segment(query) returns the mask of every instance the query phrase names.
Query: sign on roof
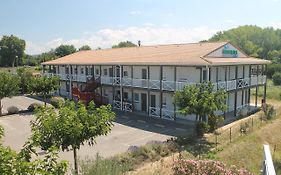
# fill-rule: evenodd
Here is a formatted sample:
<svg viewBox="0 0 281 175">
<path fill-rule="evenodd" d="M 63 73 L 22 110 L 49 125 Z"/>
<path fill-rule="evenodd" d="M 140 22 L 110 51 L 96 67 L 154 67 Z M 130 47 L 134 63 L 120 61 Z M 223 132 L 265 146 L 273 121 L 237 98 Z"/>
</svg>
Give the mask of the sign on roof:
<svg viewBox="0 0 281 175">
<path fill-rule="evenodd" d="M 229 58 L 233 58 L 246 57 L 246 55 L 244 54 L 235 47 L 229 43 L 216 50 L 212 52 L 208 55 L 205 57 L 216 57 Z"/>
</svg>

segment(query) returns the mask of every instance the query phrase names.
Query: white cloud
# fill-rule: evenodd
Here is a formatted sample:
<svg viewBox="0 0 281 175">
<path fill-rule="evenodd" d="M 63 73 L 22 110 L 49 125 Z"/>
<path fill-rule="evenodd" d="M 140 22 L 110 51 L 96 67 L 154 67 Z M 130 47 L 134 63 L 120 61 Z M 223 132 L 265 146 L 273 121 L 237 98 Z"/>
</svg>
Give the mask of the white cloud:
<svg viewBox="0 0 281 175">
<path fill-rule="evenodd" d="M 27 42 L 27 48 L 26 52 L 30 54 L 36 54 L 48 51 L 52 48 L 55 48 L 61 44 L 73 44 L 77 48 L 81 47 L 81 46 L 86 44 L 94 48 L 100 47 L 103 48 L 109 48 L 113 45 L 119 43 L 120 41 L 124 41 L 128 40 L 137 43 L 138 40 L 141 40 L 143 46 L 144 45 L 163 44 L 182 43 L 197 42 L 201 40 L 207 39 L 217 32 L 218 30 L 207 27 L 200 27 L 190 28 L 180 27 L 182 28 L 164 27 L 143 26 L 141 27 L 131 27 L 120 29 L 112 29 L 108 28 L 106 29 L 102 29 L 92 34 L 88 33 L 79 38 L 68 40 L 61 38 L 57 38 L 43 44 L 39 44 L 31 42 Z"/>
</svg>

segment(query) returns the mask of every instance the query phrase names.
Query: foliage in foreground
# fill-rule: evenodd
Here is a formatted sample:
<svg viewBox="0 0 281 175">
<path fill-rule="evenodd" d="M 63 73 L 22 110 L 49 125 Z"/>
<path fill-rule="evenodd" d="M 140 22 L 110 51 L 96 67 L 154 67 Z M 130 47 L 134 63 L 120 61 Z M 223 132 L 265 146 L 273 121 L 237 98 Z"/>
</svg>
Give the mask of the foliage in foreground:
<svg viewBox="0 0 281 175">
<path fill-rule="evenodd" d="M 9 73 L 4 72 L 0 72 L 0 117 L 2 114 L 2 107 L 1 100 L 6 97 L 10 97 L 9 98 L 17 94 L 19 90 L 19 85 L 18 87 L 19 81 L 19 80 L 17 76 L 12 75 Z"/>
<path fill-rule="evenodd" d="M 165 142 L 163 143 L 151 143 L 143 146 L 137 147 L 132 147 L 126 152 L 108 159 L 102 158 L 101 156 L 97 155 L 95 160 L 85 159 L 87 160 L 81 160 L 81 168 L 82 174 L 87 175 L 93 175 L 97 174 L 102 175 L 112 174 L 117 175 L 133 170 L 145 162 L 152 162 L 160 160 L 161 158 L 172 154 L 173 153 L 178 151 L 178 145 L 172 142 Z"/>
<path fill-rule="evenodd" d="M 24 175 L 56 175 L 60 174 L 61 175 L 66 173 L 67 169 L 67 162 L 65 161 L 57 162 L 58 157 L 57 150 L 53 148 L 49 149 L 46 153 L 42 159 L 36 159 L 32 161 L 31 160 L 32 153 L 34 150 L 34 146 L 33 148 L 32 142 L 27 142 L 23 149 L 18 153 L 10 148 L 3 146 L 1 142 L 0 145 L 0 174 L 3 175 L 19 175 L 17 174 Z M 4 131 L 2 127 L 0 125 L 0 139 L 2 138 Z"/>
<path fill-rule="evenodd" d="M 109 105 L 96 108 L 93 102 L 90 102 L 88 107 L 81 103 L 76 104 L 71 101 L 67 101 L 59 107 L 58 111 L 51 107 L 46 107 L 38 108 L 36 115 L 36 120 L 31 123 L 32 136 L 31 137 L 35 144 L 39 146 L 42 150 L 47 150 L 53 146 L 62 150 L 62 151 L 69 150 L 73 150 L 74 158 L 74 166 L 76 171 L 78 172 L 77 157 L 77 152 L 82 144 L 87 143 L 92 146 L 95 142 L 96 137 L 108 134 L 113 126 L 113 120 L 115 117 L 115 113 L 111 111 L 111 106 Z"/>
<path fill-rule="evenodd" d="M 217 118 L 220 116 L 215 115 L 215 111 L 225 111 L 227 107 L 225 104 L 226 94 L 225 92 L 220 90 L 214 92 L 214 85 L 210 82 L 205 82 L 197 85 L 191 85 L 185 86 L 183 90 L 175 92 L 174 99 L 174 103 L 179 109 L 179 113 L 183 115 L 189 115 L 194 114 L 197 116 L 196 119 L 197 122 L 196 129 L 198 136 L 202 136 L 206 131 L 207 133 L 211 127 L 213 129 L 217 127 L 219 119 Z M 204 118 L 207 117 L 213 121 L 206 123 Z"/>
<path fill-rule="evenodd" d="M 237 167 L 233 166 L 229 168 L 224 164 L 222 162 L 210 160 L 190 160 L 180 159 L 176 161 L 175 160 L 173 168 L 174 172 L 175 175 L 190 175 L 188 174 L 197 175 L 234 175 L 232 174 L 239 175 L 253 175 L 253 173 L 251 173 L 244 169 L 238 169 Z"/>
</svg>

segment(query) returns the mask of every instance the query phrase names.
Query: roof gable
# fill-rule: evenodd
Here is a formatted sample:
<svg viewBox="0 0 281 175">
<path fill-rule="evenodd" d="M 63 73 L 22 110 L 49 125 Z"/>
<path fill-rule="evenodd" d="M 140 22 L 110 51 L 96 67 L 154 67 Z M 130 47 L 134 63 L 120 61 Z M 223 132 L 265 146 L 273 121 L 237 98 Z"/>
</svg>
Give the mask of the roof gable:
<svg viewBox="0 0 281 175">
<path fill-rule="evenodd" d="M 232 44 L 228 42 L 229 43 L 227 43 L 211 52 L 204 56 L 204 57 L 208 57 L 223 58 L 244 58 L 248 57 L 245 53 L 238 48 L 233 45 Z"/>
</svg>

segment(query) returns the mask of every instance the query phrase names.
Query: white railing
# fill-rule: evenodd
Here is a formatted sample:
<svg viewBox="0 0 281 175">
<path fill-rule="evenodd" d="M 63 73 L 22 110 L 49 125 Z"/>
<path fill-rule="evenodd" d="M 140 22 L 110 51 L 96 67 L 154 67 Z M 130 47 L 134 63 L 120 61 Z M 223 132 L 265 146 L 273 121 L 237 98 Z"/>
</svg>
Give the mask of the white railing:
<svg viewBox="0 0 281 175">
<path fill-rule="evenodd" d="M 176 85 L 176 90 L 183 90 L 183 88 L 187 85 L 193 85 L 197 83 L 189 82 L 178 82 L 177 80 Z"/>
<path fill-rule="evenodd" d="M 236 80 L 230 80 L 232 81 L 227 81 L 227 91 L 228 91 L 236 89 Z"/>
<path fill-rule="evenodd" d="M 122 78 L 122 85 L 125 86 L 132 86 L 132 78 Z"/>
<path fill-rule="evenodd" d="M 87 76 L 85 75 L 77 75 L 77 81 L 82 82 L 86 82 L 87 80 Z"/>
<path fill-rule="evenodd" d="M 149 107 L 149 116 L 155 117 L 159 117 L 160 119 L 160 108 L 153 107 Z"/>
<path fill-rule="evenodd" d="M 101 84 L 103 84 L 112 85 L 113 81 L 113 78 L 112 77 L 108 77 L 102 76 L 101 79 Z"/>
<path fill-rule="evenodd" d="M 127 112 L 132 112 L 132 103 L 127 102 L 123 102 L 123 110 Z"/>
<path fill-rule="evenodd" d="M 262 164 L 262 175 L 276 175 L 275 168 L 274 170 L 274 165 L 273 163 L 271 154 L 269 145 L 263 145 L 264 151 L 264 156 Z"/>
<path fill-rule="evenodd" d="M 120 85 L 121 83 L 121 78 L 119 77 L 113 77 L 113 84 L 116 85 Z"/>
<path fill-rule="evenodd" d="M 113 108 L 115 109 L 122 110 L 121 105 L 121 101 L 118 101 L 114 100 L 113 103 Z"/>
<path fill-rule="evenodd" d="M 174 120 L 174 111 L 173 110 L 169 110 L 165 108 L 162 108 L 162 118 L 172 120 Z"/>
<path fill-rule="evenodd" d="M 59 74 L 60 79 L 63 80 L 67 80 L 67 74 Z"/>
<path fill-rule="evenodd" d="M 148 86 L 148 80 L 146 79 L 133 79 L 133 85 L 134 87 L 138 87 L 147 88 Z"/>
<path fill-rule="evenodd" d="M 160 80 L 149 80 L 149 88 L 152 89 L 160 89 Z"/>
<path fill-rule="evenodd" d="M 162 81 L 162 88 L 163 90 L 174 91 L 175 89 L 175 81 Z"/>
<path fill-rule="evenodd" d="M 226 90 L 227 86 L 226 88 L 227 84 L 227 82 L 223 81 L 219 82 L 217 84 L 217 89 L 219 90 L 223 89 L 221 90 Z"/>
<path fill-rule="evenodd" d="M 258 84 L 258 80 L 257 76 L 253 76 L 252 78 L 251 76 L 251 83 L 252 87 L 253 85 L 257 85 Z"/>
</svg>

